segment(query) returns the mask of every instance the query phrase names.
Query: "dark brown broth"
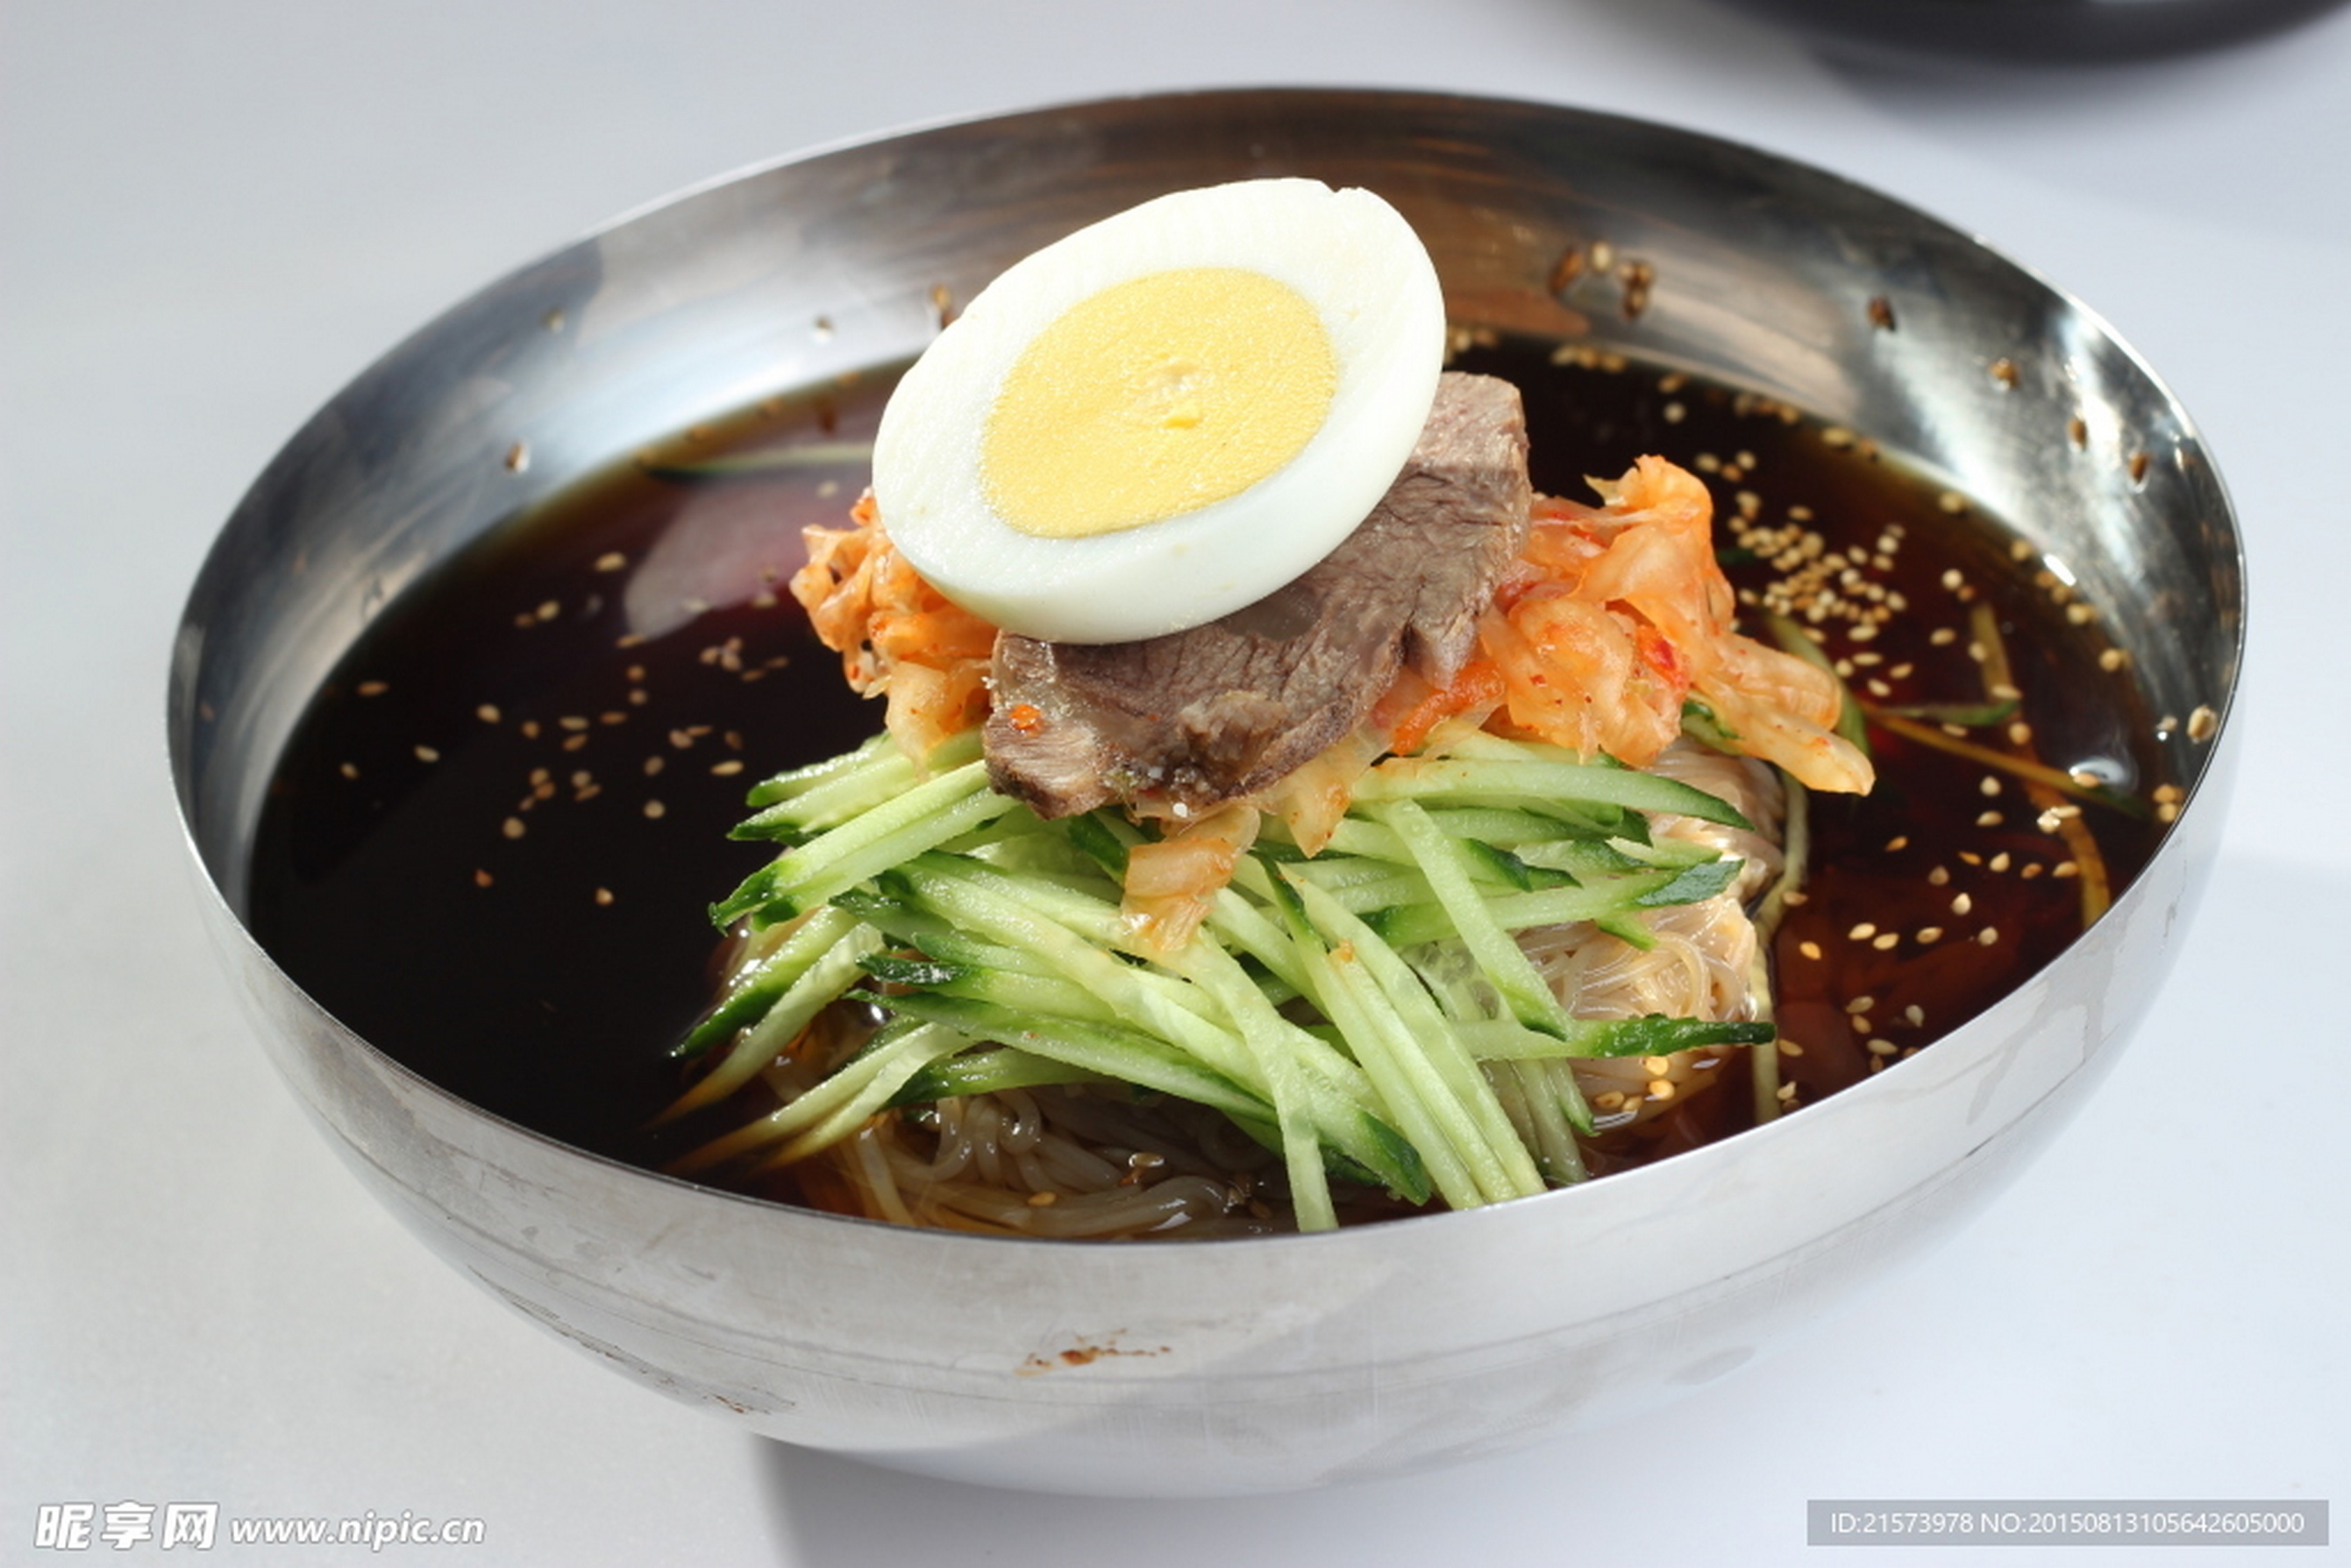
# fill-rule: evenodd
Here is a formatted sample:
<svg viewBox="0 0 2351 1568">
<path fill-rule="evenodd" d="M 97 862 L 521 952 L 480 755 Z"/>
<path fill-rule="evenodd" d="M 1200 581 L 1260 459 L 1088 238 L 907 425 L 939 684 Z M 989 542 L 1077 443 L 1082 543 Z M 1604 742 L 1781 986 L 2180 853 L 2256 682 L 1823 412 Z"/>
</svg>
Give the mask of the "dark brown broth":
<svg viewBox="0 0 2351 1568">
<path fill-rule="evenodd" d="M 862 465 L 834 463 L 692 484 L 660 478 L 635 463 L 587 481 L 453 559 L 381 613 L 316 696 L 281 760 L 258 834 L 251 886 L 255 932 L 286 970 L 332 1013 L 398 1060 L 483 1108 L 587 1149 L 657 1166 L 741 1117 L 724 1104 L 660 1130 L 647 1126 L 685 1077 L 667 1051 L 709 1000 L 715 941 L 705 913 L 766 852 L 726 840 L 749 785 L 768 773 L 852 747 L 879 726 L 879 708 L 851 695 L 781 584 L 801 559 L 800 526 L 840 521 L 863 483 Z M 2040 757 L 2061 767 L 2093 761 L 2128 789 L 2151 783 L 2152 728 L 2126 674 L 2101 671 L 2096 628 L 2071 626 L 2008 555 L 2005 533 L 1945 509 L 1938 486 L 1721 388 L 1506 344 L 1463 353 L 1458 366 L 1509 376 L 1527 393 L 1537 487 L 1582 497 L 1583 475 L 1614 475 L 1651 451 L 1686 464 L 1755 458 L 1735 481 L 1707 474 L 1726 519 L 1747 491 L 1764 522 L 1804 505 L 1834 541 L 1873 539 L 1891 522 L 1907 536 L 1887 580 L 1911 607 L 1870 644 L 1886 667 L 1915 664 L 1886 701 L 1976 700 L 1983 687 L 1965 648 L 1965 609 L 1939 580 L 1954 567 L 1998 610 Z M 2011 781 L 1997 800 L 1980 794 L 1984 769 L 1879 735 L 1880 789 L 1866 800 L 1815 797 L 1813 879 L 1777 940 L 1782 1025 L 1802 1051 L 1782 1064 L 1801 1106 L 1959 1025 L 2053 957 L 2079 929 L 2078 884 L 2048 873 L 2066 853 Z M 653 454 L 658 464 L 869 437 L 890 382 L 879 377 L 810 399 L 770 403 Z M 1607 1145 L 1604 1166 L 1635 1163 L 1728 1134 L 1752 1119 L 1743 1069 L 1729 1083 Z M 2146 861 L 2155 829 L 2094 807 L 2092 815 L 2117 887 Z M 1863 922 L 1901 936 L 1890 952 L 1847 935 Z M 1943 624 L 1961 631 L 1950 647 L 1928 642 Z"/>
</svg>

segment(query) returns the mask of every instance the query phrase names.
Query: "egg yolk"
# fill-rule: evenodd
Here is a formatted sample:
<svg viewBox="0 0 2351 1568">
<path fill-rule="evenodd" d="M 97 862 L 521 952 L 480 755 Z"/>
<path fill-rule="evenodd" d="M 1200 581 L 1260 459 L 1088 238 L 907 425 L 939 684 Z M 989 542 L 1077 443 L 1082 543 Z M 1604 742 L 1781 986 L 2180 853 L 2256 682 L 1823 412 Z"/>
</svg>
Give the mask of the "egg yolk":
<svg viewBox="0 0 2351 1568">
<path fill-rule="evenodd" d="M 1198 267 L 1149 274 L 1106 288 L 1074 305 L 1033 339 L 1006 375 L 982 434 L 980 476 L 987 502 L 1007 525 L 1035 537 L 1074 538 L 1116 532 L 1188 513 L 1241 493 L 1287 465 L 1321 429 L 1336 389 L 1333 348 L 1314 308 L 1296 291 L 1267 276 L 1240 268 Z"/>
</svg>

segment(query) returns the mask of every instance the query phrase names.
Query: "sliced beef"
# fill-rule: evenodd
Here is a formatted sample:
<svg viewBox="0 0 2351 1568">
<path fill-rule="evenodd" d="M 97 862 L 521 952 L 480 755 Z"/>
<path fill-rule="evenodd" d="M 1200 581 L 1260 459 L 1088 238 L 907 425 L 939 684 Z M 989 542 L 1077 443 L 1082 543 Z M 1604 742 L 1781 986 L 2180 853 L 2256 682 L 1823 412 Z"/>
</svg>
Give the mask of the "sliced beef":
<svg viewBox="0 0 2351 1568">
<path fill-rule="evenodd" d="M 995 645 L 993 709 L 985 732 L 991 779 L 1050 819 L 1153 792 L 1196 810 L 1270 786 L 1359 726 L 1406 662 L 1437 685 L 1450 680 L 1474 647 L 1477 622 L 1502 574 L 1524 546 L 1531 500 L 1523 412 L 1516 388 L 1494 378 L 1446 373 L 1415 453 L 1380 506 L 1331 555 L 1285 588 L 1220 620 L 1181 632 L 1133 643 L 1092 645 L 1054 643 L 1003 632 Z"/>
</svg>

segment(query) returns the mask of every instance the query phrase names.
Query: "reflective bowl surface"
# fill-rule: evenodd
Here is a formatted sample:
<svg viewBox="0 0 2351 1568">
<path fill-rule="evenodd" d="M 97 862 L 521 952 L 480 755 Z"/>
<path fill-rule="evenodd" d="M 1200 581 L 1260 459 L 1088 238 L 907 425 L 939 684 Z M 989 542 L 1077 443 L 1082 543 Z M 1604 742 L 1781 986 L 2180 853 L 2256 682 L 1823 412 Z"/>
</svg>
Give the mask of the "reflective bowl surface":
<svg viewBox="0 0 2351 1568">
<path fill-rule="evenodd" d="M 1384 92 L 1255 90 L 1109 101 L 947 126 L 828 151 L 716 182 L 644 211 L 486 287 L 399 346 L 321 410 L 271 463 L 224 529 L 189 598 L 169 680 L 171 765 L 221 948 L 278 1069 L 368 1187 L 454 1267 L 611 1369 L 771 1437 L 969 1481 L 1080 1493 L 1217 1494 L 1287 1490 L 1467 1458 L 1613 1417 L 1720 1378 L 1958 1225 L 2058 1131 L 2144 1010 L 2171 959 L 2219 837 L 2245 606 L 2235 522 L 2200 439 L 2169 393 L 2095 315 L 1966 235 L 1834 176 L 1699 135 L 1550 106 Z M 606 1161 L 488 1114 L 414 1075 L 342 1026 L 277 969 L 244 928 L 255 829 L 273 767 L 308 697 L 381 604 L 469 540 L 614 456 L 767 396 L 911 357 L 935 330 L 935 288 L 964 300 L 1008 263 L 1080 225 L 1172 188 L 1284 172 L 1374 188 L 1399 205 L 1430 244 L 1456 319 L 1569 339 L 1713 376 L 1847 424 L 1971 493 L 2074 569 L 2135 662 L 2154 712 L 2219 715 L 2217 733 L 2163 741 L 2189 801 L 2150 863 L 2104 919 L 2032 980 L 1959 1032 L 1844 1092 L 1730 1140 L 1582 1187 L 1497 1207 L 1304 1238 L 1142 1247 L 987 1239 L 905 1229 L 769 1205 Z M 1550 287 L 1562 252 L 1602 239 L 1655 266 L 1653 298 L 1638 314 L 1566 304 Z M 1895 302 L 1898 332 L 1872 326 L 1876 298 Z"/>
</svg>

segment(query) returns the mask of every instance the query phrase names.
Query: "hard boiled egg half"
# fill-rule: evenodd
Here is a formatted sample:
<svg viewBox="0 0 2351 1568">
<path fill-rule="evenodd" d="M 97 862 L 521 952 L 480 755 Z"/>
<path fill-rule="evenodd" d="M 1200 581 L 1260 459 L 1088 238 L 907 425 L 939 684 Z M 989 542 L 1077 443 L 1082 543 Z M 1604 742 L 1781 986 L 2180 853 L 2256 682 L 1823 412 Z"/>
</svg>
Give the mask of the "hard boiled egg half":
<svg viewBox="0 0 2351 1568">
<path fill-rule="evenodd" d="M 1026 257 L 984 289 L 904 374 L 877 432 L 872 484 L 882 523 L 914 567 L 953 601 L 1004 628 L 1047 640 L 1092 643 L 1136 640 L 1198 626 L 1264 597 L 1324 558 L 1372 511 L 1405 465 L 1431 409 L 1445 348 L 1444 304 L 1434 265 L 1405 218 L 1374 193 L 1300 179 L 1266 179 L 1175 193 L 1110 217 Z"/>
</svg>

